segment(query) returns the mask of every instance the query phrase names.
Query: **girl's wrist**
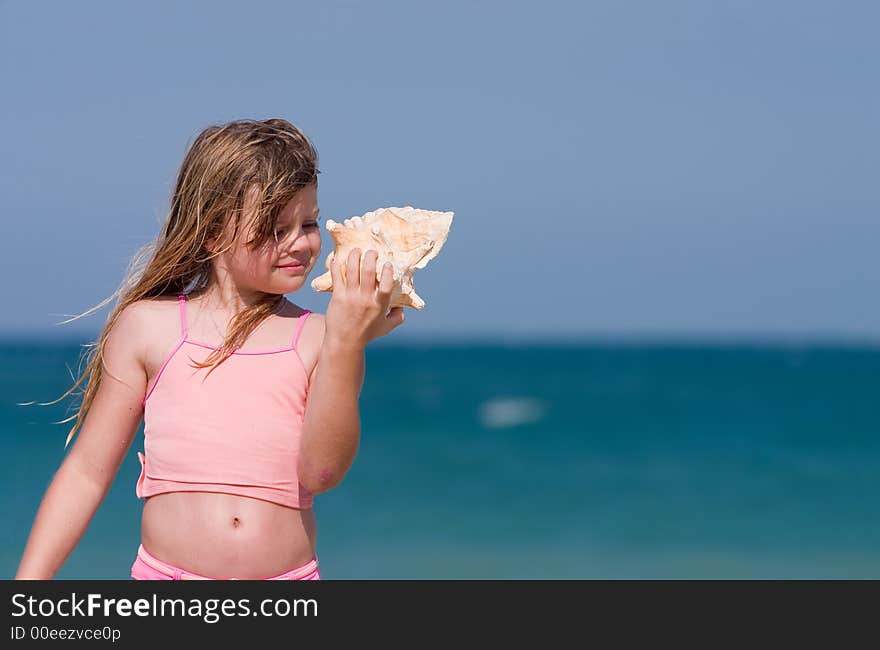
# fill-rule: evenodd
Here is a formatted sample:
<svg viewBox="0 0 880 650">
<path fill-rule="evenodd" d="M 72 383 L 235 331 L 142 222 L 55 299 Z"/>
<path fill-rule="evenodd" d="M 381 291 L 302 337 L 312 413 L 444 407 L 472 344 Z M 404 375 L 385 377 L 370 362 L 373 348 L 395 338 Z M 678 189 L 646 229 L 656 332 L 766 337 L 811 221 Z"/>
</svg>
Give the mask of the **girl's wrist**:
<svg viewBox="0 0 880 650">
<path fill-rule="evenodd" d="M 364 352 L 366 346 L 358 340 L 349 338 L 347 339 L 328 333 L 325 334 L 322 346 L 322 353 L 325 351 L 332 354 L 360 354 Z"/>
</svg>

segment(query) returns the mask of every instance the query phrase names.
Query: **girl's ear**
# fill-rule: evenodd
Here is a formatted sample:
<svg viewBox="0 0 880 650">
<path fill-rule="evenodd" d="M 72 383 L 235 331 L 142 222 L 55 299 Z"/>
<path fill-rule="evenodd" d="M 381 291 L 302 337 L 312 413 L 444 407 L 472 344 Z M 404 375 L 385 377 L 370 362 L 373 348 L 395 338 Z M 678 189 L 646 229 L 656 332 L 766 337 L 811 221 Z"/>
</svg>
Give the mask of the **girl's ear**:
<svg viewBox="0 0 880 650">
<path fill-rule="evenodd" d="M 223 225 L 224 231 L 219 234 L 205 239 L 204 246 L 205 249 L 212 254 L 217 252 L 221 247 L 220 240 L 224 239 L 223 235 L 228 235 L 229 224 Z"/>
</svg>

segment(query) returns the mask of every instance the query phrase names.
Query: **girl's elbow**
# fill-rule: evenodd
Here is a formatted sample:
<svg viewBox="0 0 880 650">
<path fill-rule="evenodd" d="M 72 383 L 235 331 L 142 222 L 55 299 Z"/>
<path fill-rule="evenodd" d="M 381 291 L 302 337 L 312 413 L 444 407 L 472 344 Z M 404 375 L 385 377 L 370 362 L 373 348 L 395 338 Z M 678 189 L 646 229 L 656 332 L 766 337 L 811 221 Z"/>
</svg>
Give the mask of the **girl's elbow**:
<svg viewBox="0 0 880 650">
<path fill-rule="evenodd" d="M 331 490 L 341 482 L 344 476 L 344 472 L 334 471 L 328 468 L 322 468 L 316 471 L 308 471 L 300 473 L 300 484 L 312 494 L 317 494 Z"/>
<path fill-rule="evenodd" d="M 323 457 L 319 454 L 302 454 L 298 462 L 298 475 L 300 485 L 313 494 L 325 492 L 339 485 L 351 467 L 357 454 L 358 444 L 356 441 L 353 446 L 341 453 Z"/>
</svg>

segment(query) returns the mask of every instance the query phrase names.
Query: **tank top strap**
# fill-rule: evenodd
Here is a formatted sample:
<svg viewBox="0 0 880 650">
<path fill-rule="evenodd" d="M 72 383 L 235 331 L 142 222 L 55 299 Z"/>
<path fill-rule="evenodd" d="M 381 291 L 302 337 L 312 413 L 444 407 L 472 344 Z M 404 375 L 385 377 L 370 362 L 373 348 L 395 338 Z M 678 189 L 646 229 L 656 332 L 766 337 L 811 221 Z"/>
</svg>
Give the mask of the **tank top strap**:
<svg viewBox="0 0 880 650">
<path fill-rule="evenodd" d="M 180 293 L 178 297 L 180 314 L 181 328 L 181 339 L 184 340 L 188 337 L 188 333 L 186 314 L 186 298 L 185 294 Z"/>
<path fill-rule="evenodd" d="M 298 323 L 291 343 L 291 348 L 296 349 L 298 340 L 301 332 L 303 328 L 305 322 L 308 317 L 312 312 L 309 310 L 305 310 L 303 314 L 297 319 Z"/>
</svg>

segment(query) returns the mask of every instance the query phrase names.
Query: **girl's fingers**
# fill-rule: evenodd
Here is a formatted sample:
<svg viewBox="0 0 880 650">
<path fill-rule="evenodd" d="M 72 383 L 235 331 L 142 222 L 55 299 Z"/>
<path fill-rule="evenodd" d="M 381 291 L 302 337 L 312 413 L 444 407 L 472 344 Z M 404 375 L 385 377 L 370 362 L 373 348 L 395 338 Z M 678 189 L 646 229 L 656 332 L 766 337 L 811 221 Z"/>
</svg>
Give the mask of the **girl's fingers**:
<svg viewBox="0 0 880 650">
<path fill-rule="evenodd" d="M 404 307 L 400 306 L 389 309 L 395 279 L 393 263 L 387 262 L 383 263 L 380 270 L 377 269 L 379 254 L 375 249 L 368 249 L 361 259 L 361 249 L 355 248 L 348 253 L 347 262 L 344 267 L 335 256 L 331 259 L 330 268 L 333 286 L 344 286 L 350 289 L 361 289 L 363 297 L 372 296 L 373 306 L 369 311 L 375 308 L 377 301 L 382 314 L 386 314 L 384 320 L 384 325 L 380 326 L 381 335 L 386 334 L 403 323 L 405 319 Z M 368 307 L 364 302 L 363 307 Z"/>
<path fill-rule="evenodd" d="M 360 263 L 361 249 L 357 248 L 353 248 L 349 253 L 348 257 L 346 273 L 346 286 L 351 289 L 356 289 L 359 285 Z"/>
<path fill-rule="evenodd" d="M 364 256 L 360 276 L 360 287 L 367 293 L 371 294 L 375 291 L 377 280 L 377 273 L 376 269 L 378 256 L 378 252 L 370 248 Z"/>
<path fill-rule="evenodd" d="M 331 284 L 334 289 L 341 289 L 344 285 L 343 274 L 341 270 L 339 261 L 334 254 L 330 261 Z"/>
<path fill-rule="evenodd" d="M 386 262 L 383 266 L 381 272 L 378 289 L 378 296 L 383 308 L 387 309 L 393 288 L 394 282 L 394 276 L 393 267 L 391 263 Z"/>
<path fill-rule="evenodd" d="M 399 306 L 391 309 L 386 319 L 386 323 L 390 325 L 389 331 L 403 323 L 405 319 L 404 308 L 405 307 Z"/>
</svg>

